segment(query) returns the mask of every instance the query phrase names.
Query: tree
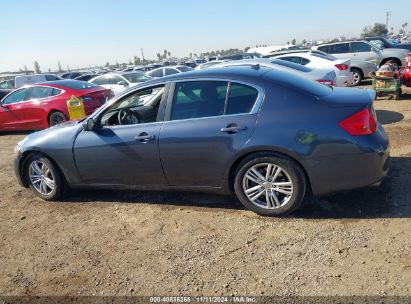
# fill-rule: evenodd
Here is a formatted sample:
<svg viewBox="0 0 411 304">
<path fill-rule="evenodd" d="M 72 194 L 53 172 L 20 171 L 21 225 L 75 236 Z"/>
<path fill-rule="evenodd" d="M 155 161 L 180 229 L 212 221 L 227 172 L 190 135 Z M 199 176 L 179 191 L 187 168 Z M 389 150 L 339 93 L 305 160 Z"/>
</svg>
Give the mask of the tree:
<svg viewBox="0 0 411 304">
<path fill-rule="evenodd" d="M 109 62 L 108 63 L 107 61 L 105 66 L 106 66 L 108 69 L 110 65 Z"/>
<path fill-rule="evenodd" d="M 189 58 L 192 59 L 193 55 L 193 53 L 189 53 Z"/>
<path fill-rule="evenodd" d="M 23 69 L 24 67 L 24 72 L 27 76 L 28 74 L 28 69 L 26 65 L 24 65 Z"/>
<path fill-rule="evenodd" d="M 134 56 L 134 65 L 141 65 L 141 60 L 138 56 Z"/>
<path fill-rule="evenodd" d="M 171 52 L 169 50 L 167 54 L 168 54 L 168 57 L 171 57 Z"/>
<path fill-rule="evenodd" d="M 296 40 L 294 37 L 291 41 L 292 46 L 293 45 L 296 45 Z"/>
<path fill-rule="evenodd" d="M 163 55 L 164 57 L 162 58 L 166 59 L 167 57 L 168 51 L 166 49 L 163 51 Z"/>
<path fill-rule="evenodd" d="M 302 41 L 302 45 L 304 46 L 308 43 L 307 42 L 304 38 Z"/>
<path fill-rule="evenodd" d="M 375 23 L 373 27 L 372 28 L 369 26 L 365 26 L 361 35 L 363 37 L 382 36 L 386 36 L 388 32 L 388 30 L 385 25 L 386 24 L 379 23 Z"/>
<path fill-rule="evenodd" d="M 250 48 L 251 50 L 251 47 L 248 47 L 248 46 L 244 48 L 244 52 L 247 53 Z"/>
<path fill-rule="evenodd" d="M 34 63 L 34 70 L 36 74 L 40 74 L 41 72 L 41 70 L 38 62 L 35 60 Z"/>
<path fill-rule="evenodd" d="M 60 61 L 58 61 L 58 69 L 59 73 L 63 72 Z"/>
<path fill-rule="evenodd" d="M 159 53 L 157 53 L 158 60 L 160 61 L 161 59 L 161 54 Z"/>
</svg>

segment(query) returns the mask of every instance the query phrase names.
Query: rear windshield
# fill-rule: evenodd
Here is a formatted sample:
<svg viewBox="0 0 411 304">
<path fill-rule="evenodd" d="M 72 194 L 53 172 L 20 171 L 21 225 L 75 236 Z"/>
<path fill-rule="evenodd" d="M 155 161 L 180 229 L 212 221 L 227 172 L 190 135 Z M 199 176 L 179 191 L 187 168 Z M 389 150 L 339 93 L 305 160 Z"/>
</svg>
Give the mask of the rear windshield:
<svg viewBox="0 0 411 304">
<path fill-rule="evenodd" d="M 149 79 L 150 78 L 144 75 L 146 74 L 140 73 L 126 73 L 121 75 L 130 82 L 133 83 L 143 82 Z"/>
<path fill-rule="evenodd" d="M 275 64 L 283 66 L 297 70 L 303 72 L 310 72 L 313 70 L 309 68 L 302 65 L 287 61 L 279 59 L 275 59 L 270 61 L 273 64 Z"/>
<path fill-rule="evenodd" d="M 46 83 L 43 84 L 48 85 L 53 85 L 60 86 L 75 90 L 80 90 L 92 88 L 96 87 L 98 86 L 94 84 L 89 82 L 74 80 L 60 80 L 58 81 L 50 81 Z"/>
<path fill-rule="evenodd" d="M 296 72 L 288 71 L 272 70 L 272 71 L 264 75 L 274 82 L 286 87 L 303 91 L 313 96 L 322 97 L 326 96 L 332 93 L 332 88 L 328 86 L 306 78 L 301 76 Z"/>
</svg>

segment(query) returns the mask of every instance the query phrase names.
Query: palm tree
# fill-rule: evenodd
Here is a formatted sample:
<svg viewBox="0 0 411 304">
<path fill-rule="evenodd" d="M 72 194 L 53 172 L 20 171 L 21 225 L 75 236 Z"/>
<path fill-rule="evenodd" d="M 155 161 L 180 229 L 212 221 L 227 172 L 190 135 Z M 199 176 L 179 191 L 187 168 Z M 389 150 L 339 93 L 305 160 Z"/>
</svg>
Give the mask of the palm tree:
<svg viewBox="0 0 411 304">
<path fill-rule="evenodd" d="M 161 59 L 161 54 L 159 53 L 157 53 L 158 60 L 160 61 Z"/>
<path fill-rule="evenodd" d="M 172 52 L 168 51 L 168 57 L 171 57 L 171 53 Z"/>
</svg>

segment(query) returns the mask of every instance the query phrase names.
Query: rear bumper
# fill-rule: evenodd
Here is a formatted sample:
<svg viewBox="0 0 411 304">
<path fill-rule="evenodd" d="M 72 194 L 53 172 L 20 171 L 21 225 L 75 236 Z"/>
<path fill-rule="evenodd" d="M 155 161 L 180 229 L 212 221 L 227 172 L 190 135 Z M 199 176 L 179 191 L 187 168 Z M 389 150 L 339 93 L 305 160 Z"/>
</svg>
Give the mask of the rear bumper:
<svg viewBox="0 0 411 304">
<path fill-rule="evenodd" d="M 337 76 L 336 85 L 339 87 L 345 87 L 351 85 L 352 81 L 352 73 L 349 73 L 349 75 L 341 75 Z"/>
<path fill-rule="evenodd" d="M 309 173 L 313 194 L 318 196 L 341 191 L 364 187 L 374 185 L 382 181 L 388 172 L 390 164 L 390 155 L 388 139 L 382 127 L 375 134 L 367 136 L 362 136 L 356 140 L 360 143 L 356 149 L 356 153 L 347 153 L 340 155 L 330 156 L 319 160 L 316 167 Z"/>
</svg>

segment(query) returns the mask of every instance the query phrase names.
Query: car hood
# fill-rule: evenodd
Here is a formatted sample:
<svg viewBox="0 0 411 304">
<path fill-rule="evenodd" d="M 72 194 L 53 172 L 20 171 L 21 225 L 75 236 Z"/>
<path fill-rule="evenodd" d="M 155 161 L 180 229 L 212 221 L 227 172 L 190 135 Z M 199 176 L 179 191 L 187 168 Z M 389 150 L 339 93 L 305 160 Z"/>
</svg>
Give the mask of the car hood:
<svg viewBox="0 0 411 304">
<path fill-rule="evenodd" d="M 405 43 L 403 44 L 399 44 L 394 46 L 394 48 L 401 49 L 405 49 L 409 52 L 411 52 L 411 43 Z"/>
<path fill-rule="evenodd" d="M 387 55 L 394 56 L 398 56 L 405 57 L 408 52 L 409 54 L 410 50 L 405 49 L 401 48 L 384 48 L 382 52 L 384 56 L 389 56 Z"/>
<path fill-rule="evenodd" d="M 23 139 L 19 144 L 21 148 L 22 152 L 29 149 L 39 150 L 41 151 L 43 147 L 50 143 L 57 142 L 61 143 L 64 142 L 74 142 L 74 140 L 78 134 L 82 129 L 82 123 L 78 121 L 68 121 L 44 130 L 38 131 L 30 134 Z M 53 148 L 58 149 L 60 144 Z"/>
</svg>

